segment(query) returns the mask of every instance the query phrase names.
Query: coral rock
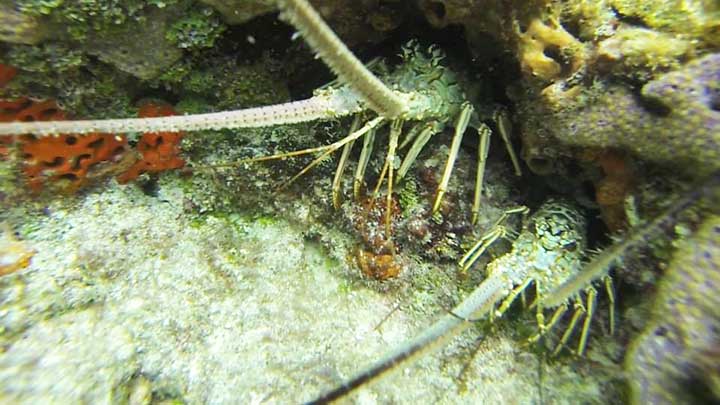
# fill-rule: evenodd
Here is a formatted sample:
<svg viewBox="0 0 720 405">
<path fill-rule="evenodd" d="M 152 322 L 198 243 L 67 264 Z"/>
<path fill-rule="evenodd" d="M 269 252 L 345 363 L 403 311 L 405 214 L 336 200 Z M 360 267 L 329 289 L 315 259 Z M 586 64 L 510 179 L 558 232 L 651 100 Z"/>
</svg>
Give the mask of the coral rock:
<svg viewBox="0 0 720 405">
<path fill-rule="evenodd" d="M 88 53 L 97 56 L 100 60 L 113 65 L 120 70 L 131 74 L 142 79 L 153 79 L 165 71 L 182 57 L 182 52 L 173 42 L 166 38 L 166 33 L 169 29 L 174 17 L 172 13 L 159 10 L 151 9 L 145 22 L 133 22 L 122 25 L 107 33 L 96 34 L 88 39 L 82 48 Z"/>
<path fill-rule="evenodd" d="M 694 378 L 703 380 L 720 400 L 720 354 L 717 346 L 720 339 L 720 263 L 720 217 L 714 216 L 705 222 L 695 236 L 687 240 L 676 253 L 667 274 L 660 285 L 651 323 L 634 344 L 628 354 L 626 367 L 630 378 L 632 395 L 634 403 L 694 403 L 698 398 L 690 398 L 687 382 Z"/>
<path fill-rule="evenodd" d="M 562 144 L 586 147 L 613 148 L 630 151 L 643 159 L 685 168 L 697 175 L 703 175 L 720 168 L 720 54 L 712 54 L 688 63 L 682 69 L 665 74 L 646 84 L 642 89 L 640 98 L 624 87 L 611 85 L 590 92 L 578 98 L 575 104 L 565 104 L 561 108 L 551 109 L 539 97 L 522 100 L 525 150 L 546 150 L 561 147 L 556 143 L 547 143 L 551 135 Z M 546 142 L 545 146 L 529 144 L 535 142 Z"/>
<path fill-rule="evenodd" d="M 12 66 L 7 65 L 0 63 L 0 88 L 4 87 L 17 73 L 17 69 Z"/>
<path fill-rule="evenodd" d="M 611 5 L 621 15 L 638 19 L 642 21 L 644 25 L 659 30 L 686 36 L 714 46 L 720 45 L 720 2 L 709 0 L 661 0 L 649 1 L 627 0 L 611 0 Z"/>
<path fill-rule="evenodd" d="M 47 33 L 34 17 L 23 14 L 19 12 L 10 4 L 0 4 L 0 32 L 0 41 L 21 44 L 36 44 L 45 39 Z"/>
<path fill-rule="evenodd" d="M 669 34 L 643 28 L 631 27 L 622 27 L 614 35 L 598 44 L 596 59 L 600 71 L 606 64 L 613 74 L 635 78 L 646 81 L 653 76 L 650 75 L 680 67 L 680 62 L 689 59 L 694 55 L 691 41 Z"/>
<path fill-rule="evenodd" d="M 241 24 L 263 14 L 271 12 L 276 9 L 276 0 L 201 0 L 201 2 L 209 5 L 216 9 L 223 17 L 226 23 L 231 24 Z"/>
</svg>

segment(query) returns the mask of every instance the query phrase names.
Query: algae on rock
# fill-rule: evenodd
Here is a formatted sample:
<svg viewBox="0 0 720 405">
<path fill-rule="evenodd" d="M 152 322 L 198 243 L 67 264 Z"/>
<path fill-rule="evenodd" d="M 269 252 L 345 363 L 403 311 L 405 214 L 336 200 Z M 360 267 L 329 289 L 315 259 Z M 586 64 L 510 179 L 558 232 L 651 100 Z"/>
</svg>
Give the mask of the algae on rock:
<svg viewBox="0 0 720 405">
<path fill-rule="evenodd" d="M 681 69 L 660 76 L 642 87 L 640 99 L 625 86 L 605 85 L 588 93 L 585 97 L 575 97 L 576 102 L 560 105 L 555 109 L 549 108 L 537 98 L 529 97 L 519 100 L 523 116 L 528 117 L 524 122 L 526 156 L 534 159 L 533 151 L 538 150 L 538 156 L 544 154 L 548 159 L 548 147 L 539 151 L 543 144 L 533 145 L 530 140 L 538 133 L 560 142 L 556 149 L 562 149 L 562 144 L 585 147 L 617 148 L 630 151 L 643 160 L 662 163 L 669 167 L 675 167 L 698 176 L 703 176 L 720 168 L 720 112 L 717 108 L 717 103 L 720 98 L 720 54 L 712 54 L 689 63 Z"/>
<path fill-rule="evenodd" d="M 720 339 L 720 301 L 718 293 L 720 286 L 720 217 L 711 215 L 694 235 L 682 242 L 660 283 L 650 323 L 644 332 L 633 344 L 626 358 L 626 366 L 629 377 L 633 402 L 638 404 L 653 403 L 690 403 L 700 400 L 692 395 L 700 395 L 702 389 L 691 390 L 688 385 L 692 379 L 704 382 L 715 397 L 720 397 L 720 356 L 717 350 L 717 344 Z"/>
</svg>

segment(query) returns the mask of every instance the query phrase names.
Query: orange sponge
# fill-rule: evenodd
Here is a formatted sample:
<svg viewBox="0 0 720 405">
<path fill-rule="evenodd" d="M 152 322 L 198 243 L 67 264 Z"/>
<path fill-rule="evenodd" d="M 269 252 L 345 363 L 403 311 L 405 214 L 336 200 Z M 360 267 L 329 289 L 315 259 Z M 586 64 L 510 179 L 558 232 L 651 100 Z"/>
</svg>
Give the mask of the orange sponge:
<svg viewBox="0 0 720 405">
<path fill-rule="evenodd" d="M 40 191 L 47 180 L 63 180 L 69 183 L 66 188 L 73 191 L 83 185 L 92 169 L 99 163 L 117 160 L 126 152 L 127 141 L 125 137 L 96 133 L 83 135 L 63 134 L 57 136 L 37 137 L 30 135 L 18 135 L 15 140 L 7 137 L 8 142 L 19 142 L 24 163 L 23 171 L 27 178 L 27 184 L 34 191 Z M 32 121 L 65 120 L 66 116 L 53 100 L 35 101 L 27 99 L 0 102 L 0 121 Z M 0 150 L 0 156 L 4 151 Z"/>
<path fill-rule="evenodd" d="M 180 143 L 184 134 L 181 132 L 152 132 L 143 134 L 137 146 L 137 151 L 142 157 L 124 173 L 117 178 L 120 183 L 126 183 L 138 177 L 143 173 L 156 172 L 184 167 L 185 162 L 180 156 Z M 162 104 L 146 103 L 140 109 L 138 115 L 143 118 L 176 115 L 171 106 Z"/>
</svg>

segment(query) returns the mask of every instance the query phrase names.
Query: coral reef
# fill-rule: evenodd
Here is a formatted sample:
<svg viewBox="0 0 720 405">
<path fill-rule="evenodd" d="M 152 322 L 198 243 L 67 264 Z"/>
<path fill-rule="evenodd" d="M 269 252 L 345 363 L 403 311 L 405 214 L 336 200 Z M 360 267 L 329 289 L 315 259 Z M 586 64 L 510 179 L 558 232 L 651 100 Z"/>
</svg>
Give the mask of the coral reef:
<svg viewBox="0 0 720 405">
<path fill-rule="evenodd" d="M 184 22 L 179 15 L 163 10 L 152 10 L 147 13 L 141 21 L 134 21 L 102 31 L 98 34 L 88 36 L 79 49 L 90 55 L 96 56 L 102 61 L 110 64 L 123 71 L 141 79 L 149 79 L 157 77 L 181 58 L 183 54 L 181 48 L 203 46 L 194 42 L 196 38 L 189 39 L 189 33 L 182 33 L 192 28 L 181 26 Z M 147 44 L 152 42 L 153 46 L 148 48 Z M 177 27 L 172 24 L 182 24 Z M 174 32 L 174 37 L 168 34 Z M 204 39 L 206 45 L 209 39 Z"/>
<path fill-rule="evenodd" d="M 163 176 L 148 190 L 108 183 L 76 198 L 44 204 L 42 215 L 27 215 L 35 200 L 12 206 L 6 196 L 11 170 L 0 167 L 0 217 L 14 221 L 20 237 L 39 249 L 31 263 L 13 258 L 12 273 L 1 278 L 0 399 L 42 402 L 61 399 L 94 402 L 107 398 L 180 399 L 197 402 L 240 400 L 250 402 L 298 400 L 338 382 L 360 363 L 411 336 L 453 304 L 483 276 L 480 270 L 462 280 L 450 265 L 470 242 L 487 231 L 500 211 L 521 202 L 533 205 L 555 193 L 544 184 L 574 180 L 574 189 L 595 188 L 585 205 L 599 209 L 608 228 L 615 232 L 634 225 L 627 202 L 648 188 L 648 166 L 661 169 L 670 182 L 704 176 L 720 168 L 720 93 L 719 14 L 717 1 L 514 0 L 312 1 L 339 36 L 367 61 L 378 55 L 392 62 L 400 36 L 443 42 L 462 25 L 472 56 L 460 45 L 448 53 L 458 76 L 438 73 L 438 55 L 402 66 L 420 73 L 407 83 L 400 72 L 390 80 L 389 93 L 443 85 L 455 101 L 472 101 L 477 111 L 473 126 L 499 103 L 515 113 L 528 167 L 548 180 L 527 176 L 516 183 L 504 157 L 491 155 L 477 227 L 469 219 L 477 142 L 466 137 L 444 200 L 433 214 L 429 204 L 440 183 L 452 133 L 438 130 L 393 193 L 381 192 L 361 203 L 347 199 L 338 212 L 329 212 L 332 164 L 320 164 L 313 176 L 275 194 L 276 183 L 297 173 L 303 163 L 294 159 L 262 165 L 241 160 L 336 142 L 349 124 L 341 119 L 325 124 L 200 132 L 193 137 L 173 132 L 115 135 L 0 138 L 0 155 L 26 160 L 23 170 L 36 190 L 64 177 L 73 189 L 96 178 L 112 176 L 124 183 L 144 174 L 190 165 L 193 177 Z M 0 64 L 0 120 L 60 118 L 118 118 L 135 116 L 139 99 L 168 99 L 180 113 L 220 112 L 299 99 L 330 79 L 301 41 L 290 43 L 292 29 L 260 15 L 276 11 L 275 0 L 141 0 L 119 1 L 0 0 L 0 60 L 20 70 Z M 656 318 L 627 360 L 638 399 L 683 395 L 668 379 L 705 374 L 710 390 L 720 391 L 714 349 L 691 333 L 692 326 L 713 332 L 716 314 L 697 301 L 709 294 L 693 277 L 707 275 L 719 243 L 707 225 L 684 244 L 661 288 Z M 535 358 L 507 337 L 513 333 L 500 326 L 484 339 L 471 378 L 485 381 L 462 393 L 455 382 L 460 366 L 433 358 L 417 370 L 420 378 L 403 374 L 391 383 L 362 393 L 359 401 L 411 402 L 428 399 L 464 402 L 504 402 L 508 392 L 523 392 L 528 402 L 579 400 L 606 402 L 614 393 L 598 393 L 601 371 L 593 369 L 581 376 L 584 365 L 539 364 L 544 371 L 563 369 L 572 388 L 560 388 L 561 373 L 547 373 L 539 383 L 525 364 Z M 365 178 L 369 184 L 377 182 L 391 134 L 382 129 Z M 645 356 L 667 347 L 680 352 L 661 369 L 653 366 Z M 173 115 L 168 106 L 141 106 L 140 117 Z M 467 335 L 445 353 L 470 352 Z M 651 189 L 648 200 L 659 201 L 671 194 L 667 189 Z M 451 28 L 436 32 L 414 19 L 419 11 L 434 28 Z M 398 319 L 380 320 L 398 303 Z M 678 297 L 692 301 L 690 311 L 673 301 Z M 62 384 L 44 385 L 54 375 L 64 375 Z M 587 296 L 587 311 L 593 313 L 595 293 Z M 395 170 L 403 163 L 394 155 L 387 166 Z M 440 118 L 451 127 L 457 110 Z M 88 365 L 63 374 L 68 363 Z M 297 345 L 309 341 L 315 349 L 297 351 Z M 313 250 L 319 241 L 332 258 Z M 481 96 L 475 86 L 496 86 Z M 49 359 L 62 359 L 44 368 L 35 366 Z M 658 254 L 644 260 L 659 268 Z M 501 258 L 505 243 L 491 253 Z M 339 238 L 337 227 L 353 234 Z M 633 243 L 649 244 L 644 234 Z M 635 268 L 616 272 L 620 279 Z M 341 179 L 340 195 L 350 183 Z M 385 73 L 383 61 L 372 68 Z"/>
<path fill-rule="evenodd" d="M 580 99 L 577 104 L 565 104 L 559 109 L 551 110 L 537 98 L 529 98 L 522 101 L 523 115 L 529 118 L 524 124 L 524 133 L 544 134 L 540 138 L 552 138 L 564 144 L 584 147 L 613 148 L 630 151 L 643 160 L 657 162 L 702 176 L 720 168 L 720 112 L 717 107 L 720 96 L 720 54 L 711 54 L 688 63 L 682 69 L 664 74 L 643 86 L 639 97 L 626 87 L 617 85 L 607 85 Z M 525 150 L 540 150 L 548 159 L 553 157 L 546 147 L 531 144 L 536 137 L 529 136 L 526 141 Z"/>
<path fill-rule="evenodd" d="M 427 1 L 419 3 L 429 22 L 439 27 L 455 24 L 463 25 L 470 46 L 481 62 L 487 60 L 488 34 L 514 53 L 525 78 L 509 96 L 518 103 L 518 119 L 521 123 L 525 158 L 531 168 L 542 174 L 555 171 L 542 163 L 573 157 L 574 153 L 567 145 L 612 148 L 634 152 L 641 159 L 665 163 L 675 159 L 675 167 L 690 164 L 690 169 L 706 173 L 704 162 L 708 162 L 711 170 L 717 160 L 712 151 L 717 111 L 713 87 L 717 79 L 716 58 L 710 56 L 687 63 L 712 51 L 716 43 L 720 18 L 717 4 L 705 1 L 692 1 L 681 5 L 676 1 L 640 2 L 575 0 L 567 2 L 538 1 L 530 2 L 483 2 L 467 0 Z M 640 101 L 628 81 L 634 86 L 645 86 Z M 670 92 L 671 82 L 680 82 L 676 91 Z M 698 133 L 696 137 L 686 137 L 684 133 Z M 664 144 L 673 145 L 662 151 Z"/>
<path fill-rule="evenodd" d="M 130 150 L 126 136 L 122 135 L 109 136 L 101 133 L 93 133 L 82 136 L 71 134 L 65 134 L 49 137 L 37 137 L 30 135 L 20 135 L 5 138 L 5 142 L 0 143 L 0 158 L 12 160 L 11 152 L 16 146 L 22 161 L 22 172 L 29 188 L 38 193 L 48 182 L 53 183 L 53 189 L 67 191 L 75 191 L 93 180 L 116 176 L 119 182 L 126 183 L 137 178 L 144 173 L 154 173 L 183 167 L 186 162 L 179 156 L 183 134 L 179 132 L 142 133 L 134 151 Z M 21 121 L 25 122 L 55 120 L 65 120 L 67 115 L 52 101 L 33 101 L 26 98 L 7 101 L 0 100 L 0 122 Z M 164 104 L 146 103 L 139 108 L 139 117 L 151 117 L 175 115 L 173 108 Z"/>
<path fill-rule="evenodd" d="M 207 48 L 211 48 L 226 29 L 225 25 L 221 23 L 219 19 L 210 8 L 201 10 L 194 10 L 172 24 L 170 28 L 166 30 L 166 38 L 180 48 L 192 51 Z"/>
<path fill-rule="evenodd" d="M 609 0 L 610 5 L 622 16 L 637 19 L 647 26 L 657 30 L 671 33 L 676 35 L 695 39 L 705 46 L 720 46 L 720 6 L 716 1 L 706 0 L 666 0 L 647 2 L 643 2 L 631 0 Z"/>
<path fill-rule="evenodd" d="M 635 171 L 624 153 L 611 149 L 585 149 L 579 156 L 579 161 L 589 161 L 600 167 L 603 172 L 603 176 L 594 181 L 595 189 L 595 201 L 598 205 L 605 223 L 611 232 L 618 232 L 626 229 L 628 224 L 625 203 L 626 198 L 632 194 L 634 184 L 637 180 Z"/>
<path fill-rule="evenodd" d="M 81 51 L 60 43 L 48 43 L 35 46 L 14 45 L 5 52 L 0 52 L 0 61 L 15 67 L 19 74 L 0 91 L 0 99 L 14 99 L 30 96 L 34 98 L 55 100 L 64 110 L 72 112 L 76 116 L 91 117 L 133 114 L 132 99 L 136 98 L 137 84 L 131 76 L 118 71 L 114 68 L 86 55 Z"/>
<path fill-rule="evenodd" d="M 16 2 L 17 9 L 25 16 L 31 16 L 40 19 L 40 23 L 48 29 L 47 37 L 52 36 L 55 40 L 75 49 L 94 55 L 122 70 L 142 78 L 150 78 L 156 76 L 182 56 L 182 51 L 173 43 L 165 38 L 167 32 L 174 21 L 178 20 L 187 8 L 180 7 L 175 1 L 155 2 L 132 1 L 128 2 L 115 2 L 89 1 L 80 3 L 72 2 L 53 2 L 26 0 Z M 148 47 L 148 42 L 154 45 Z"/>
<path fill-rule="evenodd" d="M 170 398 L 187 403 L 274 401 L 282 403 L 304 401 L 394 345 L 404 341 L 445 310 L 441 308 L 461 293 L 452 281 L 453 266 L 426 263 L 410 266 L 406 275 L 385 283 L 362 280 L 344 258 L 353 244 L 347 235 L 317 216 L 322 205 L 309 199 L 285 199 L 285 203 L 265 193 L 262 204 L 273 205 L 289 219 L 260 220 L 240 213 L 196 214 L 186 209 L 183 201 L 191 196 L 182 181 L 169 176 L 161 179 L 158 197 L 146 196 L 139 188 L 114 185 L 88 192 L 76 205 L 66 200 L 51 201 L 45 212 L 29 213 L 19 206 L 2 213 L 22 222 L 21 236 L 38 251 L 27 269 L 0 278 L 3 300 L 0 304 L 0 400 L 7 403 L 88 402 L 122 402 L 116 396 L 128 393 L 140 375 L 154 402 Z M 361 393 L 359 399 L 376 402 L 420 403 L 430 398 L 451 403 L 565 401 L 601 402 L 609 395 L 600 379 L 584 376 L 566 363 L 542 364 L 518 341 L 512 338 L 513 328 L 498 324 L 496 331 L 477 342 L 474 333 L 462 337 L 442 354 L 425 359 L 412 373 L 402 373 Z M 473 382 L 461 390 L 457 377 L 470 361 L 464 377 Z"/>
<path fill-rule="evenodd" d="M 373 1 L 337 0 L 315 0 L 311 2 L 322 16 L 339 36 L 350 46 L 368 42 L 377 42 L 384 38 L 384 34 L 395 29 L 404 21 L 409 3 L 398 1 L 383 2 Z M 222 16 L 225 22 L 232 25 L 242 24 L 255 17 L 277 10 L 277 1 L 273 0 L 200 0 L 215 8 Z"/>
<path fill-rule="evenodd" d="M 552 81 L 569 76 L 578 71 L 584 62 L 583 47 L 581 43 L 556 22 L 551 25 L 546 24 L 536 19 L 531 21 L 526 30 L 519 35 L 518 58 L 522 69 L 527 74 L 545 81 Z"/>
<path fill-rule="evenodd" d="M 278 60 L 264 54 L 256 61 L 240 61 L 235 58 L 223 57 L 206 58 L 202 62 L 191 65 L 182 64 L 176 65 L 158 78 L 159 85 L 169 90 L 182 94 L 183 97 L 179 104 L 182 111 L 191 113 L 206 112 L 212 110 L 223 110 L 275 104 L 289 100 L 290 96 L 287 84 L 283 78 L 283 69 Z"/>
<path fill-rule="evenodd" d="M 644 82 L 651 80 L 657 74 L 681 67 L 682 63 L 693 58 L 696 53 L 692 42 L 671 34 L 656 31 L 641 27 L 621 26 L 616 31 L 613 36 L 602 41 L 598 45 L 593 56 L 593 69 L 613 76 L 631 79 L 635 81 Z"/>
<path fill-rule="evenodd" d="M 276 0 L 201 0 L 202 2 L 211 6 L 217 10 L 222 16 L 225 22 L 232 25 L 241 24 L 253 18 L 263 14 L 271 12 L 276 10 Z"/>
<path fill-rule="evenodd" d="M 17 69 L 9 65 L 0 64 L 0 88 L 4 87 L 4 86 L 14 78 L 17 73 Z"/>
<path fill-rule="evenodd" d="M 626 358 L 626 366 L 629 376 L 633 402 L 638 404 L 649 403 L 690 403 L 702 400 L 692 395 L 702 395 L 702 389 L 690 389 L 692 379 L 702 381 L 716 398 L 720 398 L 720 375 L 718 345 L 720 338 L 720 300 L 717 291 L 720 285 L 720 216 L 711 216 L 702 225 L 695 235 L 683 241 L 659 286 L 651 321 L 644 332 L 633 344 Z"/>
</svg>

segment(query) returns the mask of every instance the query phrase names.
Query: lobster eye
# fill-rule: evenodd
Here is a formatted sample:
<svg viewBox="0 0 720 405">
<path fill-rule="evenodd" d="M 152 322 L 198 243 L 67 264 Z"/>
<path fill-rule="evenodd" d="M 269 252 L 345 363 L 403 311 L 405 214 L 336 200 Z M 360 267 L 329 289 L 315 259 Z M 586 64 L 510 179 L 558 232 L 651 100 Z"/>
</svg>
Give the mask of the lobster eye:
<svg viewBox="0 0 720 405">
<path fill-rule="evenodd" d="M 576 251 L 578 247 L 577 242 L 573 241 L 564 245 L 563 244 L 563 248 L 568 251 L 572 252 Z"/>
</svg>

